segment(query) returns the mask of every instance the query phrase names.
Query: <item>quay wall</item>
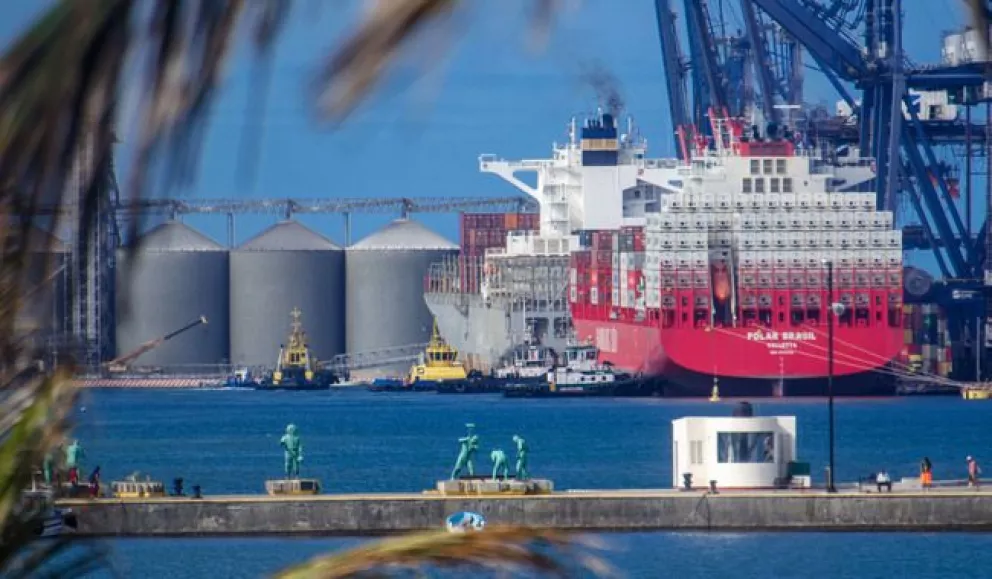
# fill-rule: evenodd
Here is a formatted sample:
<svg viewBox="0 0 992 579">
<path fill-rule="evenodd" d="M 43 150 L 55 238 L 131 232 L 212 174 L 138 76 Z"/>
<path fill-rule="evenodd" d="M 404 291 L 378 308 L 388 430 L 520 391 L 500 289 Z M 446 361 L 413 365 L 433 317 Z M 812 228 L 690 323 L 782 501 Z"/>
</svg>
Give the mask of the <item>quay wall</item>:
<svg viewBox="0 0 992 579">
<path fill-rule="evenodd" d="M 321 535 L 372 535 L 441 528 L 447 516 L 460 510 L 484 513 L 489 525 L 518 525 L 588 531 L 701 530 L 825 530 L 848 531 L 891 530 L 918 531 L 957 530 L 992 531 L 992 493 L 960 492 L 825 495 L 821 492 L 722 493 L 714 495 L 668 491 L 651 492 L 599 491 L 563 493 L 541 496 L 493 497 L 455 497 L 423 494 L 331 495 L 304 498 L 256 497 L 245 496 L 135 500 L 114 499 L 63 501 L 59 505 L 72 508 L 78 519 L 78 534 L 95 536 L 268 535 L 282 534 Z"/>
</svg>

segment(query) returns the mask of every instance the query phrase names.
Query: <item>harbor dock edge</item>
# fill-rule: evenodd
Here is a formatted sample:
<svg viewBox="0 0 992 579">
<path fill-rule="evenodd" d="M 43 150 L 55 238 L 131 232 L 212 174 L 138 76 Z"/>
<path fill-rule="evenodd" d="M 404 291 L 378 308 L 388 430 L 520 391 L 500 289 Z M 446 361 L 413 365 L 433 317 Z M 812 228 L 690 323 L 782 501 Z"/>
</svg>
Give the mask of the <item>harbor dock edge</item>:
<svg viewBox="0 0 992 579">
<path fill-rule="evenodd" d="M 156 536 L 323 535 L 363 536 L 443 528 L 446 517 L 461 510 L 482 513 L 490 525 L 518 525 L 580 531 L 641 531 L 664 530 L 758 531 L 789 530 L 866 531 L 992 531 L 992 493 L 963 490 L 935 490 L 931 492 L 855 493 L 827 494 L 820 490 L 706 493 L 699 491 L 573 491 L 531 496 L 447 496 L 423 493 L 335 494 L 302 497 L 253 495 L 124 499 L 60 500 L 58 506 L 74 510 L 78 520 L 77 536 Z"/>
</svg>

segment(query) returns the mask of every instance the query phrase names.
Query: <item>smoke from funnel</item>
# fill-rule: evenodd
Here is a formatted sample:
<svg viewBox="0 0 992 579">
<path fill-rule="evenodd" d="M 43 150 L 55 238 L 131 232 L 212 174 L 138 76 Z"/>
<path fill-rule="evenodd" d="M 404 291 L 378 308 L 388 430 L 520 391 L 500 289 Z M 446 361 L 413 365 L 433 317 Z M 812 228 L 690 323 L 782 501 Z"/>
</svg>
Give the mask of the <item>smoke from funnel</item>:
<svg viewBox="0 0 992 579">
<path fill-rule="evenodd" d="M 618 118 L 624 107 L 624 102 L 620 94 L 620 82 L 606 68 L 598 64 L 586 65 L 581 76 L 583 83 L 592 87 L 596 92 L 597 99 L 608 113 Z"/>
</svg>

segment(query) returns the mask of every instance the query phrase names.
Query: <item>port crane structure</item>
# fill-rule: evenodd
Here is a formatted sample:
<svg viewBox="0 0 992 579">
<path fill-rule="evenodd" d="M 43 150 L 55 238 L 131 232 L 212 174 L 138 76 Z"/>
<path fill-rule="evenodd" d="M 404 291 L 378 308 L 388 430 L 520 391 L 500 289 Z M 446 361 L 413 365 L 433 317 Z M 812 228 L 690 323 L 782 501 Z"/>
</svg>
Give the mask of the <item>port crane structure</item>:
<svg viewBox="0 0 992 579">
<path fill-rule="evenodd" d="M 804 130 L 803 140 L 836 150 L 847 145 L 874 159 L 875 177 L 869 184 L 877 194 L 877 207 L 895 211 L 906 249 L 930 251 L 941 278 L 925 296 L 947 308 L 955 358 L 985 358 L 989 344 L 978 344 L 978 318 L 986 319 L 985 336 L 992 335 L 986 312 L 992 311 L 992 261 L 986 258 L 992 251 L 988 217 L 992 206 L 992 165 L 989 160 L 990 130 L 990 95 L 986 55 L 974 54 L 939 64 L 917 65 L 906 55 L 902 34 L 903 0 L 654 0 L 676 150 L 683 160 L 691 155 L 692 143 L 714 135 L 715 122 L 723 117 L 760 118 Z M 798 119 L 790 114 L 802 105 L 804 52 L 829 81 L 852 112 L 852 119 L 840 119 L 823 110 L 803 110 Z M 920 91 L 947 93 L 949 103 L 964 108 L 964 118 L 931 118 L 921 112 Z M 985 220 L 977 232 L 973 231 L 973 182 L 977 161 L 984 161 Z M 959 195 L 958 159 L 965 161 L 963 199 Z M 973 121 L 973 108 L 984 105 L 984 117 Z M 731 19 L 739 27 L 735 35 L 726 33 Z M 679 19 L 684 20 L 685 43 L 679 37 Z M 970 364 L 955 364 L 955 368 L 971 368 Z"/>
</svg>

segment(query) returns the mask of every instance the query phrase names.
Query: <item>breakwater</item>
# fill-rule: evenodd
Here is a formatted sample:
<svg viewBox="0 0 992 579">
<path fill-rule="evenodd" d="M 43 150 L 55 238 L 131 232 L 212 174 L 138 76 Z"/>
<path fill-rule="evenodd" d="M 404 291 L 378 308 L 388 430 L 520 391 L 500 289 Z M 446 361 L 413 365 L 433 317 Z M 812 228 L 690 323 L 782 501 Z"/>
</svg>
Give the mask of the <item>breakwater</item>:
<svg viewBox="0 0 992 579">
<path fill-rule="evenodd" d="M 69 500 L 59 502 L 77 513 L 79 534 L 93 536 L 270 535 L 372 535 L 441 528 L 447 516 L 460 510 L 484 513 L 490 525 L 519 525 L 588 531 L 701 530 L 728 531 L 805 530 L 865 531 L 876 530 L 925 531 L 954 530 L 992 531 L 992 493 L 963 490 L 942 490 L 929 493 L 856 493 L 826 494 L 821 491 L 726 492 L 717 494 L 671 491 L 574 491 L 541 496 L 488 497 L 456 497 L 417 493 L 399 494 L 331 495 L 308 497 L 234 496 L 193 498 Z"/>
</svg>

